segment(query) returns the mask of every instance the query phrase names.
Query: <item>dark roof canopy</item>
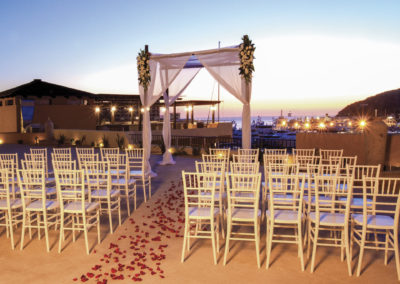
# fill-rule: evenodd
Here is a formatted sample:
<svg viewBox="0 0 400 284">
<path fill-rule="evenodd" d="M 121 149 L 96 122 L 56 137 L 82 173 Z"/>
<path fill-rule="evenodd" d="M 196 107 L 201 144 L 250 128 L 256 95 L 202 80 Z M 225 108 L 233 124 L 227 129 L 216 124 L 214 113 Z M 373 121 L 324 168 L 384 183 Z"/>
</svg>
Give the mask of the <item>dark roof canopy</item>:
<svg viewBox="0 0 400 284">
<path fill-rule="evenodd" d="M 0 92 L 0 98 L 13 97 L 17 96 L 28 97 L 42 97 L 47 96 L 55 98 L 60 96 L 67 97 L 93 97 L 94 94 L 87 92 L 59 85 L 46 82 L 39 79 L 32 80 L 32 82 L 25 84 L 19 86 L 2 92 Z"/>
</svg>

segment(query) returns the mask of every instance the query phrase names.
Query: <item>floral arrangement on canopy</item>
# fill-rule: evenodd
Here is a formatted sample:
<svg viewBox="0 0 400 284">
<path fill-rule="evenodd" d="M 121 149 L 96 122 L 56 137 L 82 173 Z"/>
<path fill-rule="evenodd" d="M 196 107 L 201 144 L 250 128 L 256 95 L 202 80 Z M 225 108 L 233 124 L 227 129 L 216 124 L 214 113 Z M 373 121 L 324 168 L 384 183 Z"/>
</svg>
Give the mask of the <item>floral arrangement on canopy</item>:
<svg viewBox="0 0 400 284">
<path fill-rule="evenodd" d="M 249 38 L 248 35 L 244 35 L 242 39 L 243 41 L 240 45 L 239 58 L 240 56 L 240 65 L 239 70 L 240 70 L 239 74 L 245 79 L 247 83 L 250 83 L 252 79 L 252 74 L 255 70 L 254 66 L 253 61 L 255 57 L 254 56 L 255 46 Z"/>
<path fill-rule="evenodd" d="M 150 67 L 149 63 L 150 57 L 150 53 L 146 50 L 140 50 L 137 57 L 137 63 L 138 75 L 139 84 L 143 87 L 145 92 L 146 92 L 149 85 L 151 79 L 150 72 Z"/>
</svg>

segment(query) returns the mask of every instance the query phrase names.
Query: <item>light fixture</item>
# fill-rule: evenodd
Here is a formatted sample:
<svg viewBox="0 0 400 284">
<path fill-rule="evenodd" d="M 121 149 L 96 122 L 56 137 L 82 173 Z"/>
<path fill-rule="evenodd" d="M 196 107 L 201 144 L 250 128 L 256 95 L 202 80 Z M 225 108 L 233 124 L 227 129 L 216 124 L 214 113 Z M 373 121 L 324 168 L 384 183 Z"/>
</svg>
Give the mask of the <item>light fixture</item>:
<svg viewBox="0 0 400 284">
<path fill-rule="evenodd" d="M 128 108 L 129 112 L 133 112 L 133 107 L 130 107 Z"/>
<path fill-rule="evenodd" d="M 334 124 L 333 122 L 330 122 L 330 125 L 331 127 L 335 125 Z"/>
<path fill-rule="evenodd" d="M 144 108 L 141 108 L 141 113 L 144 113 Z"/>
<path fill-rule="evenodd" d="M 166 109 L 165 107 L 161 107 L 160 110 L 161 113 L 165 113 Z"/>
<path fill-rule="evenodd" d="M 111 109 L 112 112 L 115 112 L 116 111 L 116 107 L 114 106 L 112 106 Z"/>
<path fill-rule="evenodd" d="M 149 111 L 150 111 L 150 107 L 146 107 L 146 110 Z"/>
<path fill-rule="evenodd" d="M 366 121 L 364 120 L 360 120 L 359 125 L 362 129 L 363 128 L 366 126 Z"/>
<path fill-rule="evenodd" d="M 104 145 L 101 141 L 101 143 L 99 143 L 99 147 L 104 147 Z"/>
<path fill-rule="evenodd" d="M 299 127 L 299 123 L 297 122 L 296 121 L 294 125 L 296 129 L 297 128 Z"/>
<path fill-rule="evenodd" d="M 0 139 L 0 144 L 3 144 L 4 143 L 3 139 Z"/>
<path fill-rule="evenodd" d="M 319 125 L 320 130 L 321 129 L 325 128 L 325 125 L 322 121 Z"/>
<path fill-rule="evenodd" d="M 306 129 L 309 129 L 310 127 L 310 123 L 306 122 L 308 123 L 304 123 L 306 124 L 304 125 Z"/>
<path fill-rule="evenodd" d="M 352 122 L 348 122 L 348 126 L 352 126 Z"/>
<path fill-rule="evenodd" d="M 100 107 L 96 107 L 95 110 L 96 113 L 99 113 L 100 111 Z"/>
<path fill-rule="evenodd" d="M 282 123 L 282 126 L 286 126 L 286 121 L 284 121 L 286 120 L 282 121 L 281 125 Z"/>
<path fill-rule="evenodd" d="M 188 111 L 192 111 L 193 109 L 193 108 L 190 104 L 188 107 Z"/>
</svg>

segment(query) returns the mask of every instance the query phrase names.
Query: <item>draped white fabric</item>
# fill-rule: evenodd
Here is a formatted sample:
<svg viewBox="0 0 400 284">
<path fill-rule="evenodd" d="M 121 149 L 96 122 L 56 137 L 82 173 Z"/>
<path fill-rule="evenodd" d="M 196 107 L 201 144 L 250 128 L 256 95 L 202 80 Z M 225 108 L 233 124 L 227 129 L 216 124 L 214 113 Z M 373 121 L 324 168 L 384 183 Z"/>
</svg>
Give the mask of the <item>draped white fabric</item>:
<svg viewBox="0 0 400 284">
<path fill-rule="evenodd" d="M 163 55 L 152 54 L 150 57 L 150 69 L 151 81 L 146 93 L 140 84 L 139 89 L 142 104 L 145 110 L 143 116 L 143 129 L 142 134 L 144 153 L 146 161 L 146 173 L 155 175 L 151 170 L 149 162 L 151 147 L 151 127 L 149 109 L 164 93 L 164 99 L 166 106 L 166 110 L 164 114 L 163 137 L 166 151 L 160 164 L 173 164 L 175 163 L 169 150 L 171 146 L 171 129 L 169 111 L 169 107 L 183 92 L 197 74 L 201 67 L 205 67 L 210 73 L 224 88 L 238 99 L 243 104 L 242 123 L 242 148 L 251 148 L 251 123 L 250 114 L 251 84 L 247 84 L 243 78 L 239 74 L 240 61 L 239 54 L 239 47 L 234 47 L 203 51 L 177 54 Z M 168 97 L 165 93 L 168 88 Z M 196 56 L 199 62 L 196 62 Z"/>
<path fill-rule="evenodd" d="M 168 151 L 171 147 L 171 128 L 170 119 L 169 108 L 183 92 L 191 82 L 198 73 L 201 68 L 189 68 L 187 69 L 183 69 L 172 83 L 168 87 L 168 94 L 166 91 L 164 94 L 165 109 L 163 124 L 163 129 L 162 133 L 165 147 L 165 151 L 163 155 L 163 159 L 160 163 L 160 165 L 175 164 L 175 162 L 170 151 Z"/>
<path fill-rule="evenodd" d="M 218 82 L 230 93 L 243 103 L 242 118 L 242 148 L 247 149 L 251 148 L 251 122 L 250 111 L 251 89 L 251 83 L 247 84 L 246 83 L 239 73 L 240 61 L 238 50 L 227 50 L 221 52 L 210 54 L 196 54 L 196 56 L 203 66 L 207 69 L 217 82 Z"/>
<path fill-rule="evenodd" d="M 151 142 L 152 138 L 149 108 L 161 97 L 168 87 L 175 79 L 182 70 L 185 64 L 191 55 L 189 54 L 180 56 L 176 56 L 172 58 L 162 58 L 154 59 L 150 58 L 150 70 L 151 80 L 146 93 L 143 88 L 139 83 L 139 89 L 141 101 L 144 109 L 143 117 L 142 140 L 144 151 L 144 157 L 146 161 L 145 166 L 146 174 L 151 174 L 153 177 L 157 175 L 151 171 L 151 167 L 149 161 L 151 149 Z"/>
</svg>

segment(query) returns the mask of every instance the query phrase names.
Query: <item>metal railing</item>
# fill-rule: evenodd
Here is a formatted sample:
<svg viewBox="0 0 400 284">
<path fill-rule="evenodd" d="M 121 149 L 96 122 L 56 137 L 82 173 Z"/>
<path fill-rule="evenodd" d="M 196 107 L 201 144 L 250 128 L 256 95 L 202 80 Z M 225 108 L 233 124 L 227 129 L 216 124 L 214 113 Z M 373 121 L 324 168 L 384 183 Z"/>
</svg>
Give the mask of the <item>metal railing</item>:
<svg viewBox="0 0 400 284">
<path fill-rule="evenodd" d="M 175 136 L 175 135 L 171 137 L 171 146 L 176 148 L 188 146 L 207 149 L 210 148 L 228 148 L 235 149 L 241 147 L 241 138 L 237 138 L 228 136 L 211 136 L 206 137 L 196 136 Z M 267 148 L 285 148 L 289 150 L 296 147 L 296 139 L 275 139 L 262 138 L 260 139 L 253 139 L 252 144 L 252 148 L 258 148 L 262 149 Z M 130 143 L 135 144 L 142 145 L 142 133 L 136 133 L 134 134 L 128 134 L 130 139 Z M 152 145 L 160 145 L 160 147 L 163 147 L 163 140 L 162 135 L 152 135 Z"/>
</svg>

